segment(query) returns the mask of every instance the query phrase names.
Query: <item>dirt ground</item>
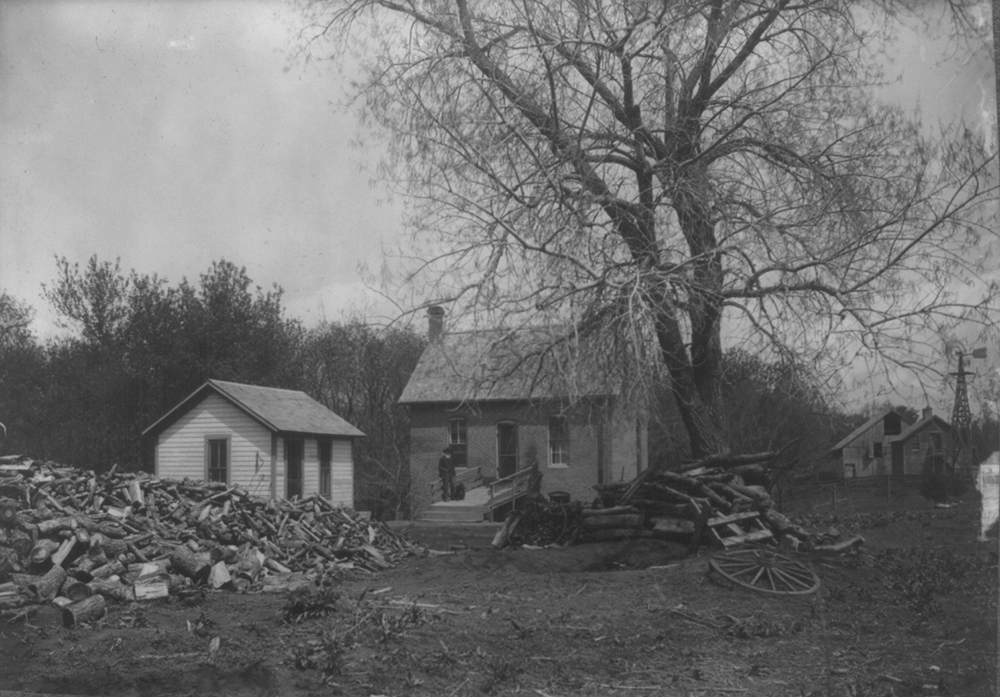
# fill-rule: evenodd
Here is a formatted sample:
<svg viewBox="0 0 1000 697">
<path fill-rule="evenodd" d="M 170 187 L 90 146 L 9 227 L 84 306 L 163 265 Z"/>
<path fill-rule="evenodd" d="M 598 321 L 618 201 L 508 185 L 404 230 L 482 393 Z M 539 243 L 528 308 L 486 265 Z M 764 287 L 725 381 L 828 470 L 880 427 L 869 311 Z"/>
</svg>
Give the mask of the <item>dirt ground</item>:
<svg viewBox="0 0 1000 697">
<path fill-rule="evenodd" d="M 861 533 L 868 541 L 858 556 L 827 558 L 801 554 L 823 580 L 820 596 L 772 597 L 711 581 L 706 574 L 709 550 L 687 559 L 679 546 L 652 540 L 537 550 L 493 551 L 489 546 L 494 527 L 403 526 L 410 537 L 441 553 L 418 558 L 387 572 L 328 579 L 322 589 L 291 594 L 221 593 L 112 606 L 109 616 L 91 626 L 64 630 L 57 609 L 47 607 L 27 623 L 0 624 L 0 690 L 85 695 L 541 695 L 830 696 L 997 695 L 997 542 L 976 543 L 978 509 L 974 497 L 952 509 L 933 509 L 928 503 L 906 512 L 796 519 L 817 530 L 836 525 L 843 535 Z"/>
</svg>

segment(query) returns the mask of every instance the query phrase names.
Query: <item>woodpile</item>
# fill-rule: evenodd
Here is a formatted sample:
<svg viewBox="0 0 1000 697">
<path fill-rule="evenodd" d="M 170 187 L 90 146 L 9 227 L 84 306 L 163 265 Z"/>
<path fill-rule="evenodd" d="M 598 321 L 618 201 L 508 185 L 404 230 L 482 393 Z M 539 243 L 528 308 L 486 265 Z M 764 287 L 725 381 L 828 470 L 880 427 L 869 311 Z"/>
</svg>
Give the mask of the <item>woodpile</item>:
<svg viewBox="0 0 1000 697">
<path fill-rule="evenodd" d="M 48 601 L 61 605 L 67 626 L 104 616 L 105 600 L 143 600 L 193 592 L 206 588 L 245 591 L 299 586 L 304 580 L 339 570 L 379 571 L 423 550 L 378 522 L 366 520 L 317 496 L 294 501 L 257 499 L 238 486 L 159 478 L 143 473 L 119 472 L 116 467 L 101 475 L 73 467 L 7 456 L 0 459 L 0 613 L 9 617 L 27 617 L 27 607 Z"/>
<path fill-rule="evenodd" d="M 727 548 L 748 542 L 777 542 L 788 548 L 834 552 L 849 550 L 864 542 L 860 537 L 839 543 L 840 533 L 832 528 L 821 534 L 811 532 L 791 521 L 774 508 L 769 489 L 781 468 L 767 464 L 780 456 L 780 451 L 752 455 L 719 455 L 676 469 L 648 468 L 631 482 L 595 485 L 599 498 L 593 507 L 584 508 L 578 503 L 562 507 L 562 513 L 552 510 L 560 506 L 540 499 L 530 501 L 519 511 L 509 517 L 494 539 L 494 547 L 595 542 L 609 542 L 641 538 L 663 539 L 687 545 L 690 552 L 707 543 L 719 548 Z"/>
</svg>

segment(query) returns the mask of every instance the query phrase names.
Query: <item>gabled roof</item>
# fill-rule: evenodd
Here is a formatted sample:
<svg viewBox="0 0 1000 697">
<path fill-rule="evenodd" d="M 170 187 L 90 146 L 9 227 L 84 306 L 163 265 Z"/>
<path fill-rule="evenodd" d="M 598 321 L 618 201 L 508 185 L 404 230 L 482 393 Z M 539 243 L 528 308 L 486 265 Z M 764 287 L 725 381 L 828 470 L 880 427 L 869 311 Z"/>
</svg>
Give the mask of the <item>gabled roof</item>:
<svg viewBox="0 0 1000 697">
<path fill-rule="evenodd" d="M 887 442 L 901 442 L 905 441 L 911 436 L 923 429 L 932 422 L 936 422 L 944 432 L 949 432 L 951 428 L 950 424 L 940 417 L 933 414 L 920 420 L 906 428 L 898 435 L 887 437 Z"/>
<path fill-rule="evenodd" d="M 613 378 L 606 377 L 606 371 L 599 369 L 592 353 L 580 346 L 585 343 L 574 338 L 565 339 L 565 329 L 549 327 L 533 327 L 515 331 L 495 330 L 464 331 L 444 333 L 430 343 L 424 351 L 399 400 L 399 404 L 442 403 L 493 400 L 523 400 L 613 395 L 617 391 Z"/>
<path fill-rule="evenodd" d="M 363 433 L 345 420 L 301 391 L 256 386 L 210 379 L 144 431 L 143 435 L 162 432 L 210 394 L 214 393 L 226 399 L 273 432 L 283 432 L 350 437 L 363 437 Z"/>
<path fill-rule="evenodd" d="M 894 412 L 894 409 L 887 409 L 872 417 L 859 427 L 855 429 L 830 449 L 836 451 L 841 450 L 885 418 L 889 414 Z M 899 414 L 903 424 L 908 424 L 909 420 L 904 415 Z"/>
</svg>

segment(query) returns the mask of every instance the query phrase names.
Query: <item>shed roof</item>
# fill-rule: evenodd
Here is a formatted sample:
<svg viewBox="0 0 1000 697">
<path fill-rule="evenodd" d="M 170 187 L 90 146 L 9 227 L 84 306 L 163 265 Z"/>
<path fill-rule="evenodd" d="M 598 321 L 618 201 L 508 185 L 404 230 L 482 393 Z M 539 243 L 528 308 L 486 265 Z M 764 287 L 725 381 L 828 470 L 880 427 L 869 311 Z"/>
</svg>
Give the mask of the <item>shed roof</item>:
<svg viewBox="0 0 1000 697">
<path fill-rule="evenodd" d="M 843 449 L 848 445 L 885 418 L 889 414 L 894 412 L 894 409 L 887 409 L 872 417 L 863 424 L 851 432 L 830 449 L 834 452 Z M 899 414 L 903 424 L 908 424 L 909 420 L 904 415 Z"/>
<path fill-rule="evenodd" d="M 284 432 L 349 437 L 363 437 L 364 433 L 302 391 L 257 386 L 210 379 L 166 414 L 143 431 L 143 435 L 161 432 L 210 394 L 215 393 L 232 403 L 273 432 Z"/>
<path fill-rule="evenodd" d="M 936 422 L 940 426 L 943 431 L 948 432 L 951 428 L 950 424 L 942 418 L 932 414 L 903 429 L 901 433 L 887 438 L 887 442 L 904 442 L 914 434 L 919 432 L 932 422 Z"/>
<path fill-rule="evenodd" d="M 599 368 L 594 352 L 582 347 L 586 342 L 567 334 L 566 328 L 534 327 L 515 330 L 484 330 L 443 333 L 426 347 L 399 400 L 401 404 L 479 401 L 488 400 L 520 400 L 612 395 L 616 392 L 615 379 Z"/>
</svg>

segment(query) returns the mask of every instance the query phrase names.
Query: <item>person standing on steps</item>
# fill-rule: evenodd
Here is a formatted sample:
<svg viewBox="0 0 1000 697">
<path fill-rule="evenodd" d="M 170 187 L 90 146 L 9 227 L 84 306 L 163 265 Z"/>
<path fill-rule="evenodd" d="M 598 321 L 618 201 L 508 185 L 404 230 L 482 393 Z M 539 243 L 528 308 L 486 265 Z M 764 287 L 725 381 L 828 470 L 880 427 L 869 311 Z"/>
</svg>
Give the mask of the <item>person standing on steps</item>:
<svg viewBox="0 0 1000 697">
<path fill-rule="evenodd" d="M 451 500 L 454 492 L 454 482 L 455 470 L 454 463 L 451 456 L 452 452 L 450 444 L 444 449 L 438 465 L 439 475 L 442 482 L 442 500 L 447 501 Z"/>
</svg>

